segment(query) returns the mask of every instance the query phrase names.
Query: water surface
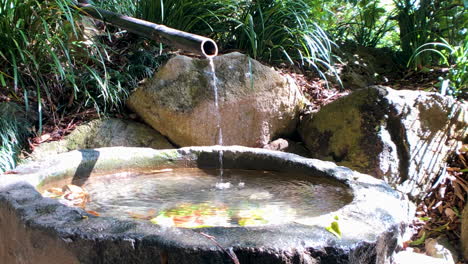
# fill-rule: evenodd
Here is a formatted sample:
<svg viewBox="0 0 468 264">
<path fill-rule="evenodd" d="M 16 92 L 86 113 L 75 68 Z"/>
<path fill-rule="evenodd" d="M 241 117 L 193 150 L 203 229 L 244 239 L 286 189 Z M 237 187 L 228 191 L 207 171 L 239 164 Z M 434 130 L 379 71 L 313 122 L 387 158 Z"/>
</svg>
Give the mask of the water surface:
<svg viewBox="0 0 468 264">
<path fill-rule="evenodd" d="M 219 178 L 219 170 L 185 169 L 177 169 L 170 171 L 149 171 L 138 173 L 123 173 L 93 177 L 82 186 L 90 194 L 90 200 L 87 204 L 86 209 L 96 211 L 102 216 L 108 216 L 124 219 L 134 218 L 144 220 L 150 220 L 155 224 L 172 226 L 191 227 L 214 226 L 252 226 L 289 223 L 299 218 L 315 216 L 334 211 L 351 202 L 352 196 L 346 186 L 328 179 L 311 177 L 306 175 L 267 171 L 231 170 L 224 170 L 224 183 L 226 188 L 222 189 L 215 188 Z"/>
</svg>

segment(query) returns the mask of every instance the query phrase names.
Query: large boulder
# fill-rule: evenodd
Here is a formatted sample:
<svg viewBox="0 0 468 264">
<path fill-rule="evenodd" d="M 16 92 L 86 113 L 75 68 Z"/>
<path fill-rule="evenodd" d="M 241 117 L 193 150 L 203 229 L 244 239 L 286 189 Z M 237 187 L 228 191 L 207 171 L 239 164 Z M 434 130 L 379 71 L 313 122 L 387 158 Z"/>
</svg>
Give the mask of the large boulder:
<svg viewBox="0 0 468 264">
<path fill-rule="evenodd" d="M 158 132 L 144 124 L 133 121 L 114 118 L 98 119 L 79 126 L 69 135 L 62 140 L 45 143 L 38 146 L 31 155 L 31 159 L 35 160 L 42 159 L 50 155 L 66 152 L 74 150 L 93 148 L 121 146 L 128 147 L 147 147 L 157 149 L 169 149 L 174 147 L 171 143 Z"/>
<path fill-rule="evenodd" d="M 467 104 L 457 103 L 453 98 L 434 93 L 404 90 L 398 91 L 382 86 L 373 86 L 368 88 L 356 91 L 322 108 L 318 113 L 305 117 L 299 128 L 299 132 L 309 150 L 315 158 L 330 160 L 387 181 L 393 186 L 415 198 L 419 199 L 430 186 L 431 182 L 439 175 L 444 172 L 444 162 L 450 152 L 454 150 L 459 141 L 467 136 L 468 113 Z"/>
<path fill-rule="evenodd" d="M 219 117 L 215 104 L 213 77 L 208 60 L 179 56 L 174 57 L 156 73 L 154 77 L 136 90 L 130 97 L 126 104 L 155 129 L 180 146 L 211 145 L 218 144 L 218 119 L 221 124 L 224 145 L 263 146 L 277 136 L 290 134 L 295 130 L 298 119 L 298 114 L 306 101 L 292 79 L 283 77 L 271 68 L 263 65 L 245 55 L 235 52 L 214 58 L 216 82 L 219 96 Z"/>
</svg>

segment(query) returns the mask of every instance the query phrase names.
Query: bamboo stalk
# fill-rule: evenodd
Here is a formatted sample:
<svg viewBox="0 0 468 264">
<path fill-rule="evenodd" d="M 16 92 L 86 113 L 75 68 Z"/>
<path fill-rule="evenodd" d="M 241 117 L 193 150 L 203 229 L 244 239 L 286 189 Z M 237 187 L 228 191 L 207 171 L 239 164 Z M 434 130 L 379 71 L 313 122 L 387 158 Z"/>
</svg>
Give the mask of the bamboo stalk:
<svg viewBox="0 0 468 264">
<path fill-rule="evenodd" d="M 153 23 L 143 20 L 111 12 L 94 6 L 90 4 L 85 0 L 81 0 L 76 4 L 76 8 L 82 13 L 86 15 L 103 21 L 125 29 L 141 36 L 158 41 L 173 47 L 203 55 L 206 57 L 212 57 L 217 55 L 218 51 L 217 45 L 212 39 L 182 31 L 165 26 Z"/>
</svg>

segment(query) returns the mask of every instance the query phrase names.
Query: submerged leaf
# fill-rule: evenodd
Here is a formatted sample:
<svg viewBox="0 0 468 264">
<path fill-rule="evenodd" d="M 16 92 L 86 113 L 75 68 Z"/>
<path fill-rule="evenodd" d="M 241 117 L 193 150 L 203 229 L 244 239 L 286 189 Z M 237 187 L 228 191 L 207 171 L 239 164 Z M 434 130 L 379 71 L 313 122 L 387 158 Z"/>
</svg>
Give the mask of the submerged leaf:
<svg viewBox="0 0 468 264">
<path fill-rule="evenodd" d="M 142 214 L 131 212 L 127 212 L 132 218 L 146 220 L 152 220 L 154 217 L 157 211 L 155 209 L 151 209 L 146 212 L 147 213 Z"/>
<path fill-rule="evenodd" d="M 78 186 L 69 184 L 61 188 L 54 187 L 48 189 L 41 194 L 45 197 L 59 199 L 59 203 L 60 202 L 68 206 L 79 207 L 84 208 L 89 200 L 89 196 L 88 192 L 84 189 Z"/>
<path fill-rule="evenodd" d="M 182 204 L 171 209 L 159 212 L 159 215 L 149 220 L 154 224 L 165 226 L 169 226 L 189 228 L 197 228 L 215 226 L 229 226 L 229 221 L 230 219 L 227 207 L 211 205 L 204 203 L 199 204 Z"/>
</svg>

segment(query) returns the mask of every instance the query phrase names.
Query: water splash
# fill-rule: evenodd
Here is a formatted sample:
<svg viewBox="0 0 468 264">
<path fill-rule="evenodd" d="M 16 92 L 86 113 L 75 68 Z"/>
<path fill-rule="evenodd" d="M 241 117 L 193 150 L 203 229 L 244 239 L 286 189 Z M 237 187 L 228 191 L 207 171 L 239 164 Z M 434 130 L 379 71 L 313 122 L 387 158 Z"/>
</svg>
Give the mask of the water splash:
<svg viewBox="0 0 468 264">
<path fill-rule="evenodd" d="M 215 100 L 214 99 L 215 108 L 217 135 L 218 135 L 217 140 L 217 145 L 222 146 L 223 144 L 223 139 L 221 123 L 221 116 L 219 106 L 219 99 L 216 74 L 213 57 L 208 58 L 209 62 L 211 77 L 212 75 L 211 85 L 213 88 Z M 231 184 L 223 182 L 223 152 L 220 148 L 218 157 L 219 167 L 219 182 L 214 186 L 218 189 L 226 189 L 230 188 Z"/>
</svg>

